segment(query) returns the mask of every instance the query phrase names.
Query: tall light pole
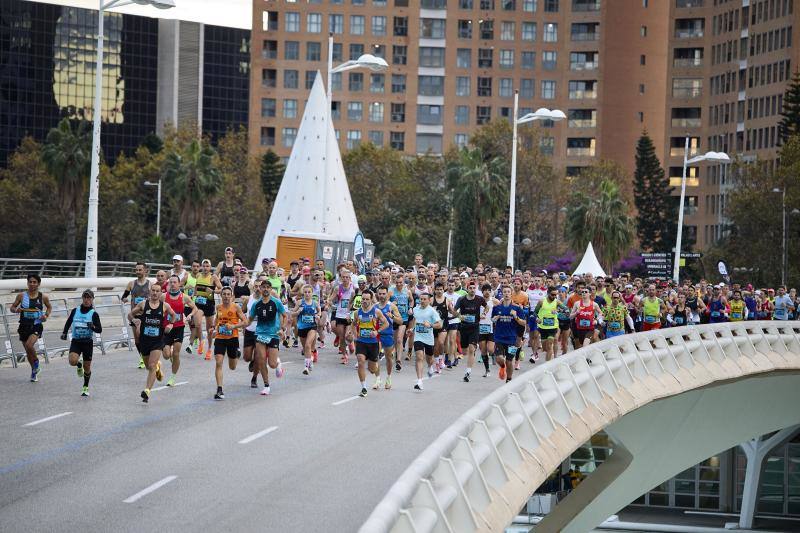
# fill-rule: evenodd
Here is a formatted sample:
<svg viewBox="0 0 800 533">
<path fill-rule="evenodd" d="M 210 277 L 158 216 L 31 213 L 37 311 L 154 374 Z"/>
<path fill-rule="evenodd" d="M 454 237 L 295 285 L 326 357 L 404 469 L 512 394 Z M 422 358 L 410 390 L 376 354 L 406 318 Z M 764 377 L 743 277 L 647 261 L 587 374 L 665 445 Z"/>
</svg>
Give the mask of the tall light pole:
<svg viewBox="0 0 800 533">
<path fill-rule="evenodd" d="M 518 91 L 515 91 L 514 100 L 514 109 L 512 127 L 512 151 L 509 208 L 509 220 L 507 250 L 507 258 L 506 265 L 514 267 L 514 261 L 515 215 L 516 191 L 517 141 L 517 125 L 538 120 L 547 120 L 558 121 L 563 120 L 566 116 L 563 111 L 540 108 L 533 113 L 529 113 L 522 117 L 518 118 Z"/>
<path fill-rule="evenodd" d="M 781 267 L 782 271 L 781 280 L 781 285 L 786 286 L 787 254 L 787 222 L 786 199 L 786 186 L 784 185 L 782 189 L 776 188 L 772 189 L 773 193 L 782 193 L 782 256 Z"/>
<path fill-rule="evenodd" d="M 144 181 L 143 185 L 151 187 L 157 187 L 157 222 L 156 235 L 160 237 L 160 223 L 161 201 L 161 196 L 162 180 L 160 179 L 155 183 L 148 181 Z"/>
<path fill-rule="evenodd" d="M 679 283 L 680 258 L 682 241 L 683 215 L 685 198 L 686 180 L 687 169 L 688 165 L 705 161 L 724 163 L 730 163 L 730 158 L 726 153 L 710 151 L 688 160 L 690 137 L 686 135 L 684 157 L 682 176 L 678 218 L 678 224 L 674 258 L 673 265 L 673 279 L 676 284 Z"/>
<path fill-rule="evenodd" d="M 102 76 L 104 35 L 104 11 L 113 7 L 119 7 L 133 3 L 144 5 L 151 5 L 160 9 L 167 9 L 175 7 L 175 0 L 111 0 L 106 2 L 99 0 L 98 18 L 97 49 L 93 113 L 93 129 L 91 167 L 89 192 L 87 230 L 85 264 L 85 277 L 90 278 L 97 277 L 99 181 L 100 140 L 101 128 L 102 100 Z"/>
<path fill-rule="evenodd" d="M 332 74 L 339 73 L 360 68 L 365 68 L 372 72 L 380 72 L 388 69 L 388 64 L 383 58 L 377 57 L 371 54 L 364 54 L 354 60 L 349 60 L 333 68 L 333 32 L 329 33 L 328 48 L 327 77 L 327 112 L 331 120 L 331 128 L 326 128 L 325 139 L 326 175 L 323 181 L 322 196 L 324 203 L 327 196 L 327 179 L 330 168 L 331 161 L 327 160 L 328 154 L 329 132 L 332 127 L 332 83 L 331 78 Z M 323 202 L 322 223 L 323 233 L 327 233 L 328 229 L 327 224 L 327 210 Z"/>
</svg>

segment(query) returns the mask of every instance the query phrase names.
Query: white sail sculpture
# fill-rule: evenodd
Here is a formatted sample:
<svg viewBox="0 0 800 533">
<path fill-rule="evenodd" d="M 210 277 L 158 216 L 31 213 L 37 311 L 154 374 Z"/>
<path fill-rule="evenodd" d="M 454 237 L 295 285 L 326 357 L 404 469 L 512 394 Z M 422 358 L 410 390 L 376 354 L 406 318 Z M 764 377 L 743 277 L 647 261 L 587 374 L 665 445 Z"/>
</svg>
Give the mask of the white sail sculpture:
<svg viewBox="0 0 800 533">
<path fill-rule="evenodd" d="M 575 271 L 572 275 L 581 275 L 591 273 L 594 277 L 601 276 L 605 277 L 606 275 L 595 254 L 593 248 L 591 241 L 587 247 L 586 251 Z"/>
<path fill-rule="evenodd" d="M 331 118 L 322 77 L 318 71 L 307 102 L 291 154 L 268 222 L 255 267 L 259 267 L 261 259 L 276 256 L 278 235 L 304 236 L 322 240 L 351 242 L 359 229 Z"/>
</svg>

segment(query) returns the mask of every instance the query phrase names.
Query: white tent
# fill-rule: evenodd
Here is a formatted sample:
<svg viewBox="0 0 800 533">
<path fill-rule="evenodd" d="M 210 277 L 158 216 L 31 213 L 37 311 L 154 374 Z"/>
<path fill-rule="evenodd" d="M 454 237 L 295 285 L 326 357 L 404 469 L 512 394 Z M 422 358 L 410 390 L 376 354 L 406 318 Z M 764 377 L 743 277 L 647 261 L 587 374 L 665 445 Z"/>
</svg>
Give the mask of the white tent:
<svg viewBox="0 0 800 533">
<path fill-rule="evenodd" d="M 278 236 L 282 234 L 316 234 L 318 240 L 330 240 L 351 242 L 358 231 L 358 225 L 341 159 L 338 144 L 332 124 L 322 77 L 318 71 L 307 102 L 293 148 L 277 195 L 256 262 L 257 269 L 262 258 L 276 256 Z"/>
<path fill-rule="evenodd" d="M 589 273 L 595 277 L 600 276 L 606 277 L 606 274 L 596 257 L 591 241 L 587 247 L 586 251 L 579 264 L 572 275 L 581 275 Z"/>
</svg>

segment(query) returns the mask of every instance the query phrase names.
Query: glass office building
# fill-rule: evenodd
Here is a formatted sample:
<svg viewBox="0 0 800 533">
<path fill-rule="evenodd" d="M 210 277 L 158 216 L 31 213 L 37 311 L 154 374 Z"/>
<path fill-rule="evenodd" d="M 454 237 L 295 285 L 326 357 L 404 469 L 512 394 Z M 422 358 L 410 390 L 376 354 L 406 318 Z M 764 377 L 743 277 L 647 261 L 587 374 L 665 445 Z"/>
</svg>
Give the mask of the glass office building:
<svg viewBox="0 0 800 533">
<path fill-rule="evenodd" d="M 241 29 L 206 25 L 204 31 L 203 109 L 202 124 L 203 132 L 215 140 L 229 129 L 246 128 L 248 123 L 250 70 L 250 31 Z"/>
</svg>

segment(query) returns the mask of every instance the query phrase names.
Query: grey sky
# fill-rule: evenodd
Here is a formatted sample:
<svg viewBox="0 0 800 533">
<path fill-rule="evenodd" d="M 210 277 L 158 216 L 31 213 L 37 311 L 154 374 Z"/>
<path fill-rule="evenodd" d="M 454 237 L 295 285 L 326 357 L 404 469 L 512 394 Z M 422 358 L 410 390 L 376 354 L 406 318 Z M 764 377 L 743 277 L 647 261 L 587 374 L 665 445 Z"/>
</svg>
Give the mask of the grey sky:
<svg viewBox="0 0 800 533">
<path fill-rule="evenodd" d="M 252 15 L 252 0 L 175 0 L 177 7 L 169 10 L 161 10 L 148 6 L 132 4 L 119 8 L 114 8 L 110 11 L 125 13 L 136 14 L 153 17 L 171 19 L 176 19 L 199 22 L 215 25 L 251 29 Z M 47 0 L 45 3 L 94 9 L 98 8 L 99 0 Z M 109 0 L 104 0 L 105 4 Z"/>
</svg>

